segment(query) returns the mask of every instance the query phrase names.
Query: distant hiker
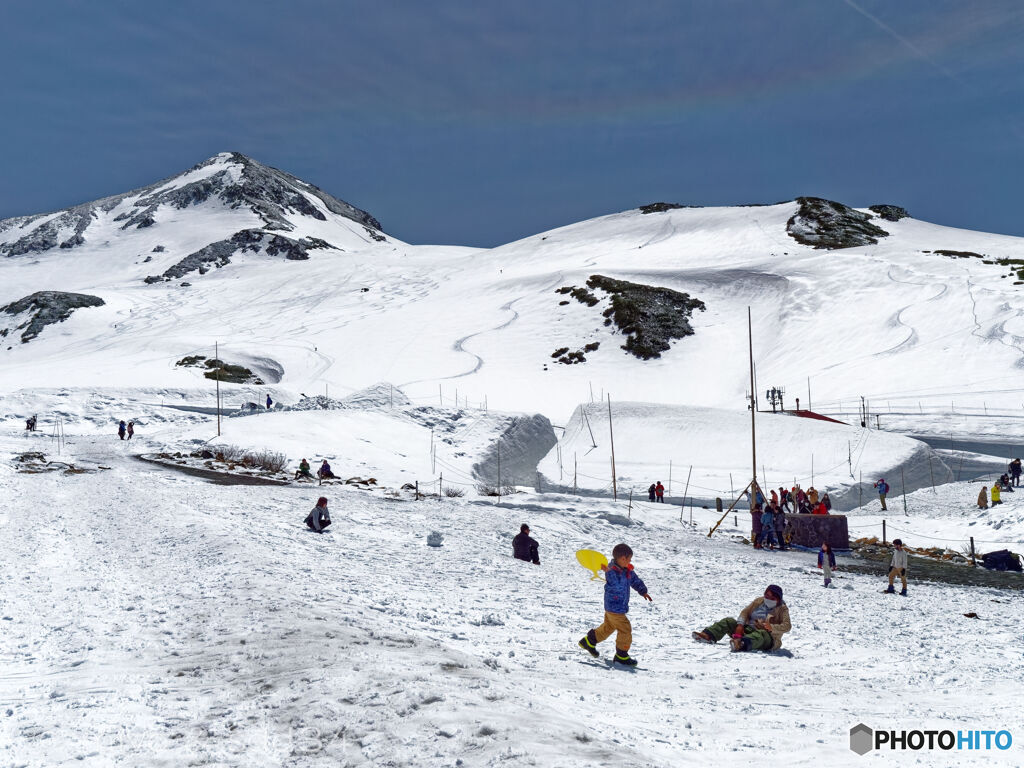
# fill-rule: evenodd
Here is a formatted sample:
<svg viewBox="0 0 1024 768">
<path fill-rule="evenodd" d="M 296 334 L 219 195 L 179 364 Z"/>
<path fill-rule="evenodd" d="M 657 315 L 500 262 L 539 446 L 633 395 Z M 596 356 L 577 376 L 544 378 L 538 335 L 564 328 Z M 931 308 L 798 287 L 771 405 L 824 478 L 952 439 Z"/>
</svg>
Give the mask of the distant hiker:
<svg viewBox="0 0 1024 768">
<path fill-rule="evenodd" d="M 316 505 L 307 516 L 304 521 L 310 529 L 322 534 L 325 529 L 332 524 L 327 506 L 329 501 L 324 497 L 320 497 Z"/>
<path fill-rule="evenodd" d="M 768 505 L 773 513 L 775 531 L 780 550 L 785 550 L 790 549 L 785 535 L 787 526 L 787 521 L 786 514 L 774 501 Z"/>
<path fill-rule="evenodd" d="M 873 484 L 873 487 L 877 488 L 879 495 L 882 511 L 887 510 L 886 501 L 886 496 L 889 490 L 889 486 L 884 479 L 879 479 L 879 481 Z"/>
<path fill-rule="evenodd" d="M 901 578 L 902 588 L 900 595 L 907 596 L 907 580 L 906 575 L 908 564 L 908 559 L 907 554 L 904 550 L 902 540 L 897 538 L 893 540 L 894 551 L 888 576 L 888 587 L 885 592 L 891 594 L 895 593 L 894 586 L 894 580 L 897 575 Z"/>
<path fill-rule="evenodd" d="M 1009 473 L 1014 485 L 1019 487 L 1020 483 L 1020 479 L 1022 472 L 1022 463 L 1020 458 L 1014 458 L 1012 462 L 1010 462 L 1008 469 L 1009 469 Z"/>
<path fill-rule="evenodd" d="M 538 544 L 530 535 L 530 527 L 525 523 L 521 525 L 519 534 L 514 537 L 512 542 L 514 558 L 532 563 L 536 565 L 540 565 L 539 558 Z"/>
<path fill-rule="evenodd" d="M 765 504 L 765 498 L 762 492 L 759 487 L 755 486 L 755 502 L 756 506 L 763 508 Z"/>
<path fill-rule="evenodd" d="M 731 617 L 724 618 L 700 631 L 693 632 L 692 637 L 699 642 L 716 643 L 728 634 L 732 651 L 775 650 L 781 647 L 783 634 L 791 630 L 791 625 L 788 607 L 784 601 L 781 587 L 775 584 L 767 586 L 763 597 L 756 598 L 740 612 L 738 620 Z"/>
<path fill-rule="evenodd" d="M 780 501 L 778 493 L 773 489 L 770 492 L 770 503 L 777 506 L 779 505 Z"/>
<path fill-rule="evenodd" d="M 273 407 L 273 402 L 269 394 L 268 394 L 266 398 L 266 409 L 269 410 Z"/>
<path fill-rule="evenodd" d="M 311 480 L 314 479 L 310 469 L 310 465 L 306 459 L 302 458 L 300 462 L 299 467 L 295 474 L 295 479 L 307 478 Z"/>
<path fill-rule="evenodd" d="M 991 506 L 995 506 L 1002 503 L 1001 498 L 1001 493 L 1000 484 L 998 480 L 991 486 Z"/>
<path fill-rule="evenodd" d="M 118 434 L 121 440 L 125 440 L 126 428 L 126 422 L 123 420 L 119 421 Z"/>
<path fill-rule="evenodd" d="M 1014 493 L 1014 488 L 1008 475 L 1004 473 L 1005 474 L 1001 475 L 998 481 L 1000 486 L 1000 490 L 1009 492 Z"/>
<path fill-rule="evenodd" d="M 762 549 L 767 548 L 774 550 L 776 545 L 774 512 L 770 506 L 765 508 L 761 515 L 762 538 L 761 543 Z"/>
<path fill-rule="evenodd" d="M 325 479 L 335 479 L 336 477 L 333 473 L 327 460 L 324 459 L 321 466 L 316 473 L 318 478 L 321 482 Z"/>
<path fill-rule="evenodd" d="M 648 489 L 649 497 L 650 502 L 656 502 L 656 484 L 652 483 Z"/>
<path fill-rule="evenodd" d="M 664 498 L 665 488 L 659 480 L 655 486 L 656 500 L 657 502 L 664 503 Z"/>
<path fill-rule="evenodd" d="M 828 493 L 826 491 L 821 498 L 821 504 L 822 502 L 830 513 L 832 509 L 832 503 Z"/>
<path fill-rule="evenodd" d="M 832 571 L 836 566 L 835 557 L 828 542 L 823 542 L 819 551 L 817 559 L 817 567 L 823 570 L 824 578 L 824 587 L 829 589 L 832 579 Z"/>
<path fill-rule="evenodd" d="M 591 629 L 579 642 L 579 646 L 596 658 L 600 655 L 595 646 L 616 632 L 616 650 L 614 661 L 627 666 L 636 666 L 637 661 L 628 654 L 632 641 L 631 623 L 626 615 L 629 609 L 630 587 L 649 601 L 653 600 L 644 583 L 635 572 L 631 563 L 633 552 L 628 545 L 621 543 L 615 546 L 612 553 L 613 565 L 602 565 L 601 569 L 605 572 L 604 619 L 603 623 L 595 629 Z"/>
<path fill-rule="evenodd" d="M 983 509 L 987 509 L 988 505 L 987 488 L 983 485 L 979 493 L 977 501 L 979 508 Z"/>
<path fill-rule="evenodd" d="M 129 440 L 133 437 L 134 433 L 134 421 L 129 421 L 126 427 L 127 440 Z"/>
<path fill-rule="evenodd" d="M 37 424 L 37 417 L 38 416 L 34 415 L 26 420 L 26 430 L 31 431 L 35 431 Z"/>
</svg>

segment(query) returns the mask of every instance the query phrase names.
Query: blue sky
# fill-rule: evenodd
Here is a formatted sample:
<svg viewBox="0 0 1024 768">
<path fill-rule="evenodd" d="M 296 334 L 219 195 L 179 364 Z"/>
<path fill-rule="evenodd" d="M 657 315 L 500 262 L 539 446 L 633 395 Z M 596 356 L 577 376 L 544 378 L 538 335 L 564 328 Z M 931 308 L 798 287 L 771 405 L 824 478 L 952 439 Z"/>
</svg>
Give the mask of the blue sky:
<svg viewBox="0 0 1024 768">
<path fill-rule="evenodd" d="M 377 216 L 388 233 L 413 243 L 495 245 L 563 224 L 660 200 L 705 205 L 780 201 L 800 195 L 824 196 L 857 206 L 891 202 L 905 206 L 918 218 L 955 226 L 1024 236 L 1021 189 L 1024 171 L 1024 5 L 1017 0 L 968 3 L 939 0 L 646 0 L 629 3 L 595 0 L 501 3 L 441 0 L 178 2 L 157 3 L 6 0 L 0 12 L 0 218 L 52 210 L 152 183 L 225 150 L 239 151 L 305 179 Z"/>
</svg>

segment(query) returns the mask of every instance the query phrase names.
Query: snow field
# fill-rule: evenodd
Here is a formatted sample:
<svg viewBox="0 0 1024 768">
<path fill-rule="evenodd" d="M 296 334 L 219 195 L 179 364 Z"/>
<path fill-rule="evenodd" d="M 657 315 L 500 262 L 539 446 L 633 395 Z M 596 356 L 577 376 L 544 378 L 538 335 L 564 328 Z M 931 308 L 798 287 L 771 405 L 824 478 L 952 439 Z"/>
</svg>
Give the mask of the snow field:
<svg viewBox="0 0 1024 768">
<path fill-rule="evenodd" d="M 756 758 L 769 749 L 802 766 L 849 761 L 847 729 L 860 721 L 876 727 L 1010 727 L 1020 691 L 1019 604 L 1015 593 L 914 582 L 908 599 L 879 594 L 881 580 L 837 571 L 837 590 L 823 590 L 811 553 L 759 553 L 731 542 L 730 526 L 707 539 L 708 511 L 696 510 L 697 530 L 678 524 L 678 507 L 638 504 L 630 512 L 638 525 L 614 525 L 598 515 L 626 513 L 625 504 L 522 493 L 497 505 L 489 500 L 400 501 L 343 487 L 329 488 L 334 525 L 323 537 L 306 531 L 301 522 L 321 488 L 220 487 L 139 464 L 108 438 L 72 437 L 68 450 L 81 465 L 102 464 L 112 469 L 78 476 L 0 473 L 5 550 L 0 566 L 6 589 L 0 608 L 5 673 L 0 677 L 0 755 L 11 765 L 89 764 L 298 765 L 545 765 L 693 765 L 726 755 Z M 589 664 L 574 642 L 602 617 L 602 586 L 574 561 L 579 547 L 608 551 L 617 541 L 629 542 L 655 603 L 632 600 L 633 652 L 644 668 L 634 674 Z M 730 654 L 726 647 L 693 644 L 688 633 L 742 608 L 770 582 L 782 585 L 795 623 L 782 655 Z M 510 558 L 510 540 L 525 521 L 541 544 L 539 568 Z M 438 550 L 424 545 L 431 529 L 446 535 Z M 6 438 L 5 453 L 24 449 L 24 441 Z"/>
</svg>

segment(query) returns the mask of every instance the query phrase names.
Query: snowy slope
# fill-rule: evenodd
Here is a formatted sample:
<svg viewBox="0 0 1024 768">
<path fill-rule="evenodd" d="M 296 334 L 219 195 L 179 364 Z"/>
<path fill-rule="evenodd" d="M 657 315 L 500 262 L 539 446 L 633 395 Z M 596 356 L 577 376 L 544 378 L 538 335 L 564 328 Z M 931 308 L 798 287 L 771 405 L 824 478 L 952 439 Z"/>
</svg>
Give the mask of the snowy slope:
<svg viewBox="0 0 1024 768">
<path fill-rule="evenodd" d="M 1015 593 L 921 583 L 912 574 L 910 598 L 880 595 L 881 580 L 839 570 L 836 590 L 823 590 L 810 553 L 762 553 L 736 544 L 730 522 L 708 540 L 709 512 L 695 509 L 695 530 L 679 523 L 672 507 L 633 505 L 631 525 L 622 525 L 624 505 L 559 496 L 522 495 L 501 501 L 428 500 L 331 487 L 334 526 L 322 537 L 303 530 L 301 522 L 319 489 L 215 486 L 132 461 L 135 445 L 104 436 L 71 436 L 61 457 L 83 468 L 109 467 L 91 474 L 22 474 L 11 471 L 11 453 L 51 446 L 47 437 L 7 434 L 0 441 L 0 527 L 4 531 L 0 698 L 0 752 L 4 765 L 406 765 L 669 766 L 784 758 L 791 766 L 852 765 L 847 729 L 858 722 L 893 728 L 1012 728 L 1021 690 L 1020 602 Z M 634 600 L 630 613 L 641 670 L 632 674 L 591 663 L 574 644 L 601 617 L 601 585 L 575 563 L 574 551 L 584 547 L 606 551 L 624 539 L 655 601 Z M 782 585 L 794 622 L 781 655 L 737 654 L 690 642 L 688 633 L 741 608 L 770 582 Z M 511 559 L 509 538 L 525 520 L 540 543 L 541 567 Z M 1021 763 L 1017 741 L 1009 753 L 957 753 L 956 764 Z M 424 540 L 432 529 L 445 534 L 442 548 L 428 548 Z"/>
</svg>

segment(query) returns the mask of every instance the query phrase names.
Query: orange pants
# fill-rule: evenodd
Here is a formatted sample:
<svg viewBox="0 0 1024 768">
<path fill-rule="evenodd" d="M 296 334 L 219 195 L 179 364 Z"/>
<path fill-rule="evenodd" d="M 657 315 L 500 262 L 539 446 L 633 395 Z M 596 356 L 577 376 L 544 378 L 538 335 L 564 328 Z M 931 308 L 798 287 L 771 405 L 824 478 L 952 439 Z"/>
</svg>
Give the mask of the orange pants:
<svg viewBox="0 0 1024 768">
<path fill-rule="evenodd" d="M 631 647 L 632 637 L 631 624 L 626 614 L 614 613 L 605 611 L 604 622 L 594 630 L 595 637 L 598 644 L 608 638 L 613 632 L 617 632 L 616 641 L 616 649 L 627 652 Z"/>
</svg>

